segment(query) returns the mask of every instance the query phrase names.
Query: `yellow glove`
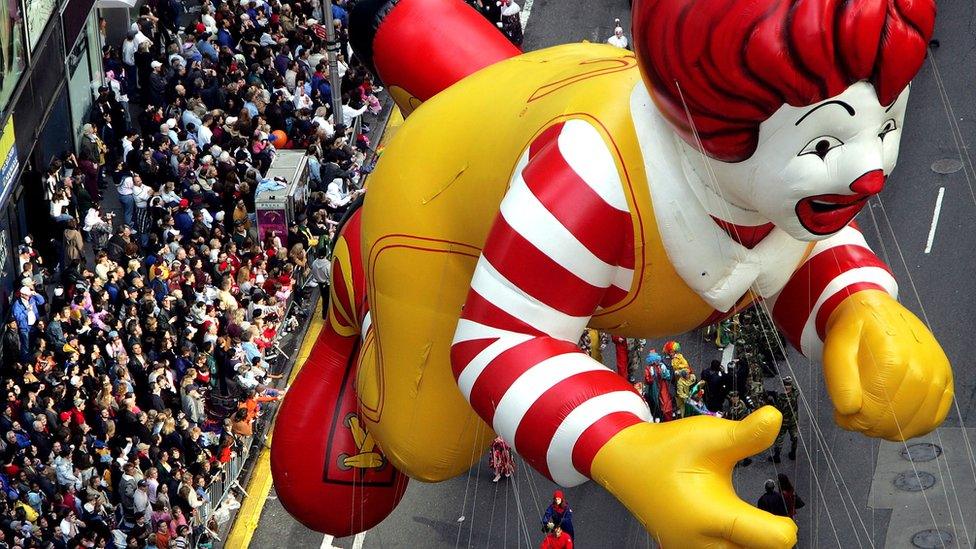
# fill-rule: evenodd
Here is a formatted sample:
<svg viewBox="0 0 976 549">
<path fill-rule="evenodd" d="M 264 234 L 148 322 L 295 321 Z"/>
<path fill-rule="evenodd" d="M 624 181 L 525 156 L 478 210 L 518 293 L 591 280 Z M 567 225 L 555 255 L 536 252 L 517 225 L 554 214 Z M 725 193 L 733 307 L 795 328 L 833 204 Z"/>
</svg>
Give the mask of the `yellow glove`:
<svg viewBox="0 0 976 549">
<path fill-rule="evenodd" d="M 789 548 L 796 544 L 796 525 L 790 518 L 774 516 L 738 499 L 732 484 L 732 469 L 737 461 L 760 452 L 770 446 L 780 429 L 783 416 L 774 408 L 766 405 L 740 422 L 702 415 L 666 423 L 642 423 L 626 428 L 608 441 L 595 457 L 591 469 L 591 476 L 626 506 L 663 548 L 716 548 L 745 547 L 765 549 Z M 708 505 L 709 513 L 688 512 L 689 509 L 701 509 L 703 505 Z"/>
<path fill-rule="evenodd" d="M 836 422 L 845 429 L 894 441 L 901 441 L 930 432 L 945 420 L 953 397 L 953 376 L 948 359 L 933 335 L 919 319 L 885 292 L 866 289 L 849 296 L 832 312 L 827 324 L 823 361 L 826 386 L 834 405 Z"/>
</svg>

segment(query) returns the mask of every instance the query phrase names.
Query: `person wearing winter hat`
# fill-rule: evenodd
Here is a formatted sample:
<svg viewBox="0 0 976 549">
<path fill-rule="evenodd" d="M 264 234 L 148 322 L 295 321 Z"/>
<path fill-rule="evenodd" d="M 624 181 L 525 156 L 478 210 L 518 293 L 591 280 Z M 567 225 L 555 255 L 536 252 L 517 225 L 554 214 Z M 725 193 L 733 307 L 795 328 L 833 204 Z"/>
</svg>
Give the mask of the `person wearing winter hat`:
<svg viewBox="0 0 976 549">
<path fill-rule="evenodd" d="M 572 540 L 575 536 L 572 520 L 573 511 L 566 501 L 562 490 L 555 490 L 551 503 L 546 510 L 542 518 L 543 529 L 548 532 L 554 531 L 558 525 Z"/>
</svg>

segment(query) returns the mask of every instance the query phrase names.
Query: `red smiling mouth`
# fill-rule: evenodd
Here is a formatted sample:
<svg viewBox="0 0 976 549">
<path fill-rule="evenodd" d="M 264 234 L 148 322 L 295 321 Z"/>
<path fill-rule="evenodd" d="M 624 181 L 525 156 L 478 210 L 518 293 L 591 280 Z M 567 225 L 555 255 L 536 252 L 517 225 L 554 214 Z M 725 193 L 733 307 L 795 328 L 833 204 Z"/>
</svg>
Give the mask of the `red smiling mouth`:
<svg viewBox="0 0 976 549">
<path fill-rule="evenodd" d="M 831 194 L 816 195 L 802 199 L 797 203 L 795 210 L 798 218 L 806 230 L 817 235 L 828 235 L 838 232 L 852 220 L 860 211 L 871 196 L 881 191 L 885 182 L 885 177 L 881 169 L 865 173 L 855 180 L 849 187 L 856 193 L 851 195 Z"/>
</svg>

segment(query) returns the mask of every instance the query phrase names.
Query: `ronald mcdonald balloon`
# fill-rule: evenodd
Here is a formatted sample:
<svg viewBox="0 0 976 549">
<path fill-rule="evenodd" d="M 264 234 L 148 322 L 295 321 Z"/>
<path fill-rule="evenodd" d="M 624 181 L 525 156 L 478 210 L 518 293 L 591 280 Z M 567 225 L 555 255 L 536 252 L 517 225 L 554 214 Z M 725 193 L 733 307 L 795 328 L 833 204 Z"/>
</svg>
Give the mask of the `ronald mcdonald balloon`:
<svg viewBox="0 0 976 549">
<path fill-rule="evenodd" d="M 732 489 L 731 470 L 737 461 L 768 448 L 782 419 L 772 407 L 761 408 L 740 422 L 705 416 L 658 424 L 630 382 L 578 350 L 576 342 L 587 327 L 623 337 L 662 337 L 710 324 L 759 299 L 795 348 L 820 362 L 839 426 L 874 437 L 900 441 L 931 431 L 944 420 L 954 395 L 949 359 L 924 324 L 896 300 L 897 286 L 889 268 L 871 251 L 853 219 L 895 167 L 911 81 L 923 62 L 936 17 L 933 0 L 635 0 L 633 11 L 634 53 L 602 44 L 571 44 L 523 54 L 460 0 L 363 0 L 352 15 L 353 42 L 359 56 L 375 69 L 408 117 L 372 173 L 364 205 L 346 218 L 335 252 L 328 325 L 280 411 L 271 461 L 279 499 L 302 523 L 338 536 L 370 528 L 394 509 L 409 478 L 434 483 L 466 472 L 496 436 L 502 436 L 535 469 L 565 487 L 593 479 L 619 499 L 664 547 L 792 547 L 797 528 L 789 518 L 771 516 L 740 500 Z M 709 513 L 686 512 L 709 500 Z M 656 470 L 652 485 L 639 471 Z"/>
</svg>

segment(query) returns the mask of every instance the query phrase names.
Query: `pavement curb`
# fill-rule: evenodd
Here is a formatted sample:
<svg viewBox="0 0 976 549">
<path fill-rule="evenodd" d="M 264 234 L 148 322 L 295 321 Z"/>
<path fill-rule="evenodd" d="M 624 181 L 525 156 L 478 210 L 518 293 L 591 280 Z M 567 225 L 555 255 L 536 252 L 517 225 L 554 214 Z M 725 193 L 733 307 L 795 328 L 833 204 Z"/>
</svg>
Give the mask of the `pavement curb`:
<svg viewBox="0 0 976 549">
<path fill-rule="evenodd" d="M 259 522 L 264 506 L 273 484 L 270 472 L 270 449 L 274 424 L 280 407 L 276 409 L 269 433 L 255 462 L 246 489 L 247 496 L 235 517 L 232 527 L 222 547 L 235 549 L 248 547 Z M 320 308 L 325 305 L 320 298 L 312 313 L 312 317 L 305 332 L 286 385 L 290 386 L 302 369 L 324 325 Z"/>
</svg>

